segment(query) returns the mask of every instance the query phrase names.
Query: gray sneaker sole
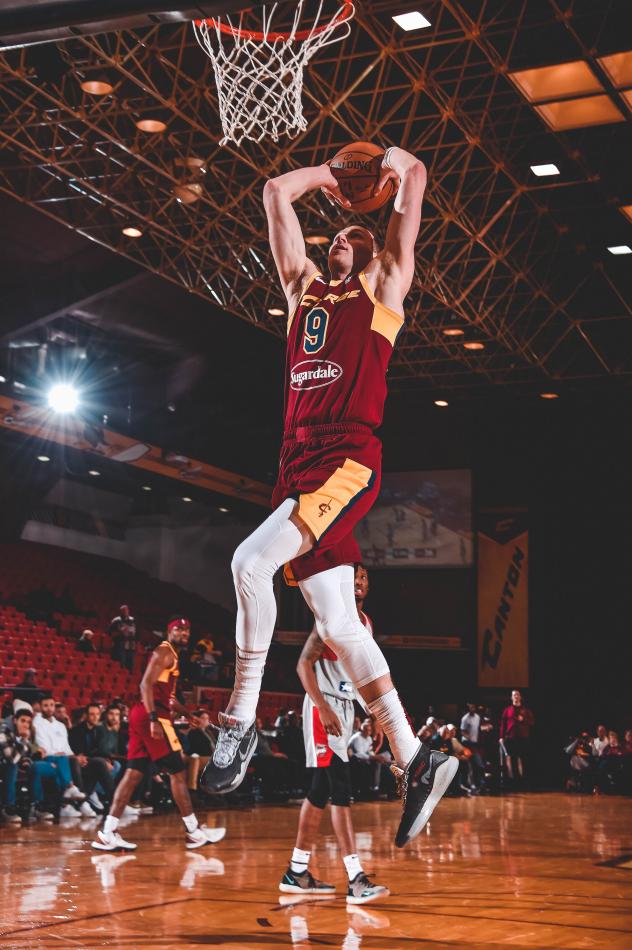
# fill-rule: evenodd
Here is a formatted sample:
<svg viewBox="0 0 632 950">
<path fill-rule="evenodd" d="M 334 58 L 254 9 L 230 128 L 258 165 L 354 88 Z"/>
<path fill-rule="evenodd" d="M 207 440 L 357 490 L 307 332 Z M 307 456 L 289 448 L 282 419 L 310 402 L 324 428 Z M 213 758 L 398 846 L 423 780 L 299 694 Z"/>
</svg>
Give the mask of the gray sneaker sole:
<svg viewBox="0 0 632 950">
<path fill-rule="evenodd" d="M 369 896 L 362 896 L 356 897 L 351 895 L 347 895 L 346 900 L 347 904 L 356 905 L 370 902 L 390 896 L 390 890 L 385 887 L 380 887 L 377 891 Z"/>
<path fill-rule="evenodd" d="M 459 763 L 456 757 L 451 756 L 437 768 L 432 790 L 408 833 L 407 841 L 397 847 L 403 847 L 417 836 L 428 822 L 433 812 L 450 785 L 459 768 Z"/>
<path fill-rule="evenodd" d="M 279 890 L 284 893 L 295 894 L 303 894 L 313 896 L 329 896 L 335 893 L 335 887 L 324 889 L 303 888 L 298 885 L 289 885 L 282 882 L 279 885 Z"/>
</svg>

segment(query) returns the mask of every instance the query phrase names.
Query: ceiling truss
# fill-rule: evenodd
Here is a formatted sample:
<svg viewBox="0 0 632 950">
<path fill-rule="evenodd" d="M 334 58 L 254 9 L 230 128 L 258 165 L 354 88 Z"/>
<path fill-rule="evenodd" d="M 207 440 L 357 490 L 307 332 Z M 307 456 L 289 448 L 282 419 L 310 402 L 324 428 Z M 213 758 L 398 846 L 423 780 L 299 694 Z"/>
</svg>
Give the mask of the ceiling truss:
<svg viewBox="0 0 632 950">
<path fill-rule="evenodd" d="M 360 3 L 352 33 L 341 50 L 334 46 L 308 68 L 304 96 L 309 129 L 292 141 L 221 147 L 213 74 L 187 23 L 76 38 L 53 47 L 55 54 L 43 78 L 41 57 L 25 47 L 0 54 L 0 187 L 70 227 L 271 333 L 283 335 L 284 318 L 269 316 L 269 308 L 283 306 L 267 244 L 261 194 L 266 178 L 291 168 L 324 161 L 353 138 L 400 145 L 421 156 L 428 166 L 429 182 L 418 246 L 415 282 L 406 303 L 407 327 L 394 356 L 392 374 L 397 381 L 423 380 L 436 389 L 474 389 L 491 384 L 530 387 L 632 374 L 632 361 L 606 345 L 603 328 L 632 320 L 630 301 L 602 260 L 596 259 L 551 197 L 563 187 L 605 202 L 604 186 L 581 151 L 560 135 L 554 138 L 571 163 L 572 175 L 552 185 L 531 177 L 523 157 L 530 137 L 542 134 L 541 123 L 507 79 L 507 64 L 522 27 L 537 28 L 533 1 L 478 3 L 475 19 L 461 0 L 435 2 L 431 29 L 406 35 L 392 23 L 387 0 Z M 302 201 L 299 213 L 306 233 L 331 234 L 348 219 L 316 193 Z M 179 159 L 203 158 L 206 169 L 201 199 L 188 207 L 176 201 L 173 190 L 181 181 Z M 81 92 L 78 77 L 104 70 L 115 86 L 111 96 L 96 98 Z M 134 126 L 140 116 L 160 118 L 168 124 L 165 134 L 146 135 Z M 534 4 L 545 22 L 564 13 L 553 0 Z M 130 224 L 143 230 L 136 241 L 121 233 Z M 484 350 L 467 351 L 462 341 L 484 342 Z M 463 337 L 445 337 L 446 328 L 463 329 Z M 326 251 L 309 248 L 324 266 Z"/>
</svg>

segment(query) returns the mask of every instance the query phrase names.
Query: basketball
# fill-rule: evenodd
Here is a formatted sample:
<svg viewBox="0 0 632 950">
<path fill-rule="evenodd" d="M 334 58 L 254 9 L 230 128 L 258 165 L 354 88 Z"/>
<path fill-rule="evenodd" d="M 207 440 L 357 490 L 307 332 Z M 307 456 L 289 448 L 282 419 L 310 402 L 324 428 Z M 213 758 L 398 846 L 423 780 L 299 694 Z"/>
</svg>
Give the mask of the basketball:
<svg viewBox="0 0 632 950">
<path fill-rule="evenodd" d="M 378 210 L 397 194 L 397 183 L 392 179 L 388 180 L 379 195 L 374 196 L 373 191 L 379 180 L 384 149 L 372 143 L 359 141 L 349 144 L 338 152 L 329 163 L 332 172 L 338 181 L 342 193 L 350 202 L 354 211 L 367 212 Z"/>
</svg>

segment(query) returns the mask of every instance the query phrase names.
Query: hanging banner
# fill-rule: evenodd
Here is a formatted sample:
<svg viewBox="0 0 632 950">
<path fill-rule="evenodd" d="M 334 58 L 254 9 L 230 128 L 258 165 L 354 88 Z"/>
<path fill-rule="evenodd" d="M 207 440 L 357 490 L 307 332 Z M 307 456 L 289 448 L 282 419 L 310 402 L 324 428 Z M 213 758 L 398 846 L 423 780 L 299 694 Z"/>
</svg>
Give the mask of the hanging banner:
<svg viewBox="0 0 632 950">
<path fill-rule="evenodd" d="M 528 537 L 526 513 L 507 512 L 494 514 L 484 513 L 479 518 L 478 545 L 478 685 L 482 687 L 527 687 L 529 682 L 528 631 Z"/>
</svg>

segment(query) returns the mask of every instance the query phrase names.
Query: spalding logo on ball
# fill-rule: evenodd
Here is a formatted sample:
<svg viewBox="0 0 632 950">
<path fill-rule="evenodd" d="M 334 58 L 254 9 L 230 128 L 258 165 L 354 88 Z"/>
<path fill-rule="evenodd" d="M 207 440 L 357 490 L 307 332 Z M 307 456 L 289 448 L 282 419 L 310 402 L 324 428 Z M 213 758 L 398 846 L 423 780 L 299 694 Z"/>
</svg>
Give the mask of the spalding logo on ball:
<svg viewBox="0 0 632 950">
<path fill-rule="evenodd" d="M 393 179 L 389 179 L 380 193 L 374 196 L 373 192 L 379 181 L 384 150 L 371 142 L 353 142 L 339 151 L 329 162 L 329 166 L 339 185 L 341 193 L 348 199 L 354 211 L 367 212 L 379 209 L 396 195 L 399 184 Z"/>
</svg>

